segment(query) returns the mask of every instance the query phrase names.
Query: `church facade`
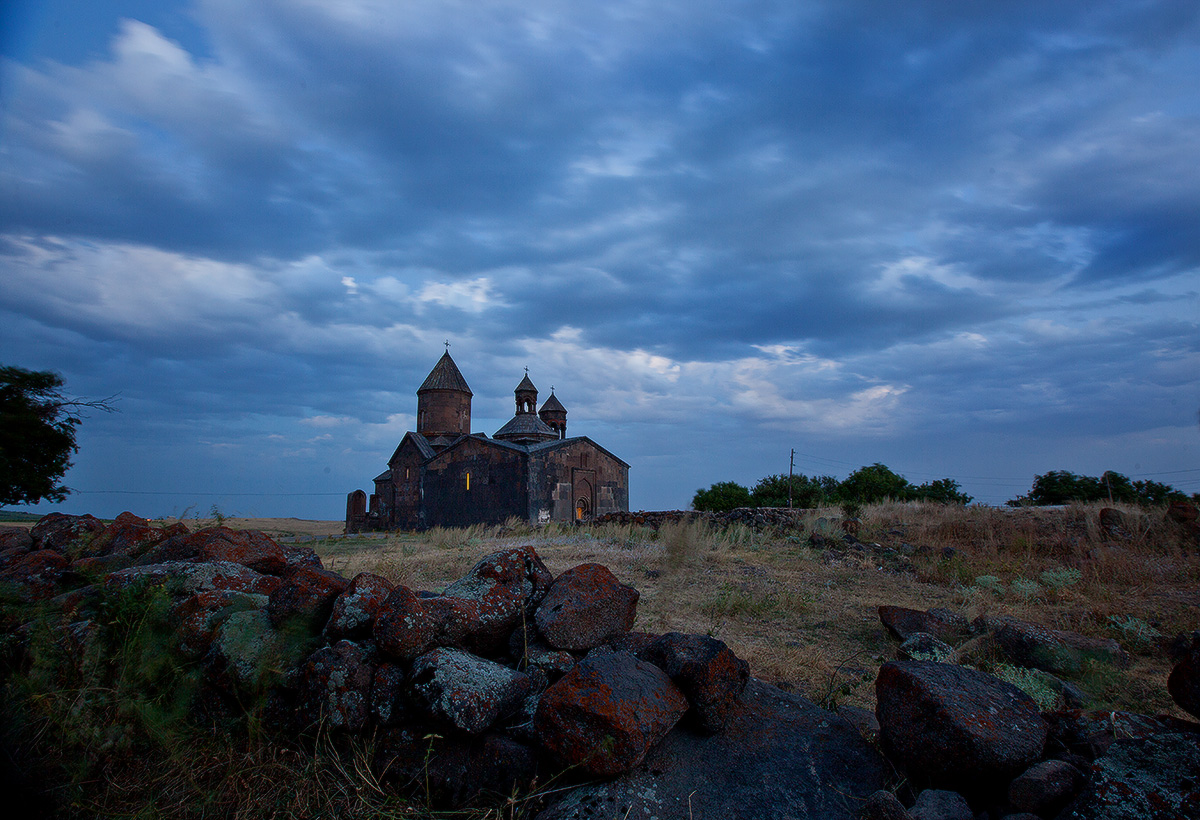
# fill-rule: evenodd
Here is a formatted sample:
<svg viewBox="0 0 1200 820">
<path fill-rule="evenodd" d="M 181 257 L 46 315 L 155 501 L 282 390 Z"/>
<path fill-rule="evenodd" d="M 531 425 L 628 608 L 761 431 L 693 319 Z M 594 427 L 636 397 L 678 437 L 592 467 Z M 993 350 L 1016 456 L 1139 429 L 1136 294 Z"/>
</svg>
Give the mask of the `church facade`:
<svg viewBox="0 0 1200 820">
<path fill-rule="evenodd" d="M 405 529 L 501 523 L 511 517 L 534 523 L 583 521 L 608 512 L 628 510 L 628 464 L 586 437 L 567 437 L 567 411 L 553 392 L 537 410 L 538 392 L 527 373 L 515 390 L 516 411 L 513 418 L 491 436 L 470 432 L 472 392 L 447 350 L 417 391 L 417 430 L 406 432 L 390 458 L 386 470 L 374 479 L 374 491 L 369 495 L 361 489 L 347 495 L 346 532 Z"/>
</svg>

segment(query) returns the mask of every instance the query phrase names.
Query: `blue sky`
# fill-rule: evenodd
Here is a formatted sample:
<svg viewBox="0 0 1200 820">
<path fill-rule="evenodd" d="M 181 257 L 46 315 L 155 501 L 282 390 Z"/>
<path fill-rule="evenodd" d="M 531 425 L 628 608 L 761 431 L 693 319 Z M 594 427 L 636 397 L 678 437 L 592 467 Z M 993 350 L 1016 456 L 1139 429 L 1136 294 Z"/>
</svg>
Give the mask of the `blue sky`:
<svg viewBox="0 0 1200 820">
<path fill-rule="evenodd" d="M 17 0 L 0 7 L 0 362 L 61 372 L 74 394 L 118 397 L 119 412 L 86 420 L 64 511 L 164 516 L 217 505 L 227 514 L 341 518 L 347 491 L 368 488 L 415 415 L 415 390 L 449 342 L 473 393 L 475 430 L 491 434 L 511 416 L 524 366 L 545 397 L 552 385 L 569 412 L 569 433 L 587 435 L 630 462 L 633 508 L 685 507 L 697 487 L 785 472 L 794 447 L 798 472 L 840 475 L 878 460 L 918 482 L 951 476 L 980 501 L 998 503 L 1028 490 L 1034 475 L 1058 468 L 1096 475 L 1107 468 L 1200 491 L 1200 6 L 1190 0 L 1081 2 L 734 2 L 475 0 L 193 0 L 189 2 Z"/>
</svg>

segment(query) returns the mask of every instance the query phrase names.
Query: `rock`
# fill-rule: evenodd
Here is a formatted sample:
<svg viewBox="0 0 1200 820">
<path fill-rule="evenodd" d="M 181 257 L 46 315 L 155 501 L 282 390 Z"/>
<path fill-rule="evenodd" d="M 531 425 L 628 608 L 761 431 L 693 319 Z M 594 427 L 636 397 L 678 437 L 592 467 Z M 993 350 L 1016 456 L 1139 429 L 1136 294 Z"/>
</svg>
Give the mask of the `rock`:
<svg viewBox="0 0 1200 820">
<path fill-rule="evenodd" d="M 745 661 L 738 658 L 723 642 L 708 636 L 671 632 L 660 637 L 644 649 L 641 657 L 664 671 L 686 697 L 690 707 L 688 714 L 701 731 L 713 732 L 720 731 L 728 721 L 737 699 L 744 689 L 749 678 L 749 666 Z"/>
<path fill-rule="evenodd" d="M 288 671 L 293 669 L 312 649 L 305 644 L 283 635 L 274 628 L 266 611 L 257 609 L 238 612 L 231 615 L 218 627 L 210 649 L 205 658 L 209 677 L 221 688 L 242 698 L 259 698 L 269 686 L 286 678 Z"/>
<path fill-rule="evenodd" d="M 551 647 L 573 651 L 585 651 L 629 630 L 633 625 L 639 593 L 632 587 L 621 584 L 606 567 L 598 564 L 584 564 L 566 571 L 554 583 L 537 609 L 535 619 L 539 631 Z"/>
<path fill-rule="evenodd" d="M 1047 736 L 1047 728 L 1031 698 L 1014 686 L 980 671 L 927 661 L 902 661 L 885 663 L 876 679 L 877 713 L 885 750 L 914 776 L 926 777 L 936 785 L 977 785 L 1014 776 L 1039 758 Z"/>
<path fill-rule="evenodd" d="M 150 522 L 129 512 L 124 512 L 88 542 L 71 551 L 79 558 L 118 555 L 136 558 L 158 543 L 175 534 L 187 532 L 186 525 L 179 524 L 173 529 L 165 529 L 152 526 Z"/>
<path fill-rule="evenodd" d="M 218 628 L 226 619 L 236 612 L 245 610 L 262 609 L 267 605 L 269 596 L 225 590 L 209 590 L 195 593 L 175 604 L 170 611 L 170 621 L 175 627 L 176 646 L 185 657 L 194 660 L 204 657 L 210 649 Z"/>
<path fill-rule="evenodd" d="M 281 575 L 289 566 L 284 552 L 276 542 L 264 533 L 254 530 L 237 531 L 222 526 L 203 529 L 191 534 L 187 539 L 195 546 L 197 558 L 203 561 L 228 561 L 240 564 L 261 573 L 271 575 Z"/>
<path fill-rule="evenodd" d="M 559 679 L 575 665 L 577 659 L 567 651 L 554 649 L 543 642 L 531 624 L 518 627 L 509 638 L 509 655 L 516 663 L 518 669 L 528 672 L 535 669 L 544 673 L 548 684 Z"/>
<path fill-rule="evenodd" d="M 1013 809 L 1052 818 L 1076 797 L 1084 783 L 1084 774 L 1069 763 L 1059 760 L 1045 760 L 1033 765 L 1010 783 L 1008 790 L 1008 800 Z"/>
<path fill-rule="evenodd" d="M 1053 712 L 1044 712 L 1043 717 L 1049 726 L 1051 739 L 1064 748 L 1088 761 L 1092 761 L 1105 754 L 1116 738 L 1138 739 L 1161 733 L 1174 732 L 1200 732 L 1200 725 L 1166 715 L 1152 716 L 1122 711 L 1072 709 Z"/>
<path fill-rule="evenodd" d="M 1200 717 L 1200 648 L 1193 642 L 1192 647 L 1181 653 L 1178 661 L 1169 674 L 1166 686 L 1172 698 L 1179 707 L 1195 717 Z"/>
<path fill-rule="evenodd" d="M 34 549 L 40 550 L 45 549 L 66 553 L 69 545 L 78 540 L 88 537 L 93 537 L 105 528 L 104 523 L 90 515 L 77 516 L 58 513 L 49 513 L 37 522 L 30 531 Z"/>
<path fill-rule="evenodd" d="M 1132 538 L 1132 531 L 1137 529 L 1137 525 L 1133 522 L 1123 513 L 1115 508 L 1101 508 L 1098 514 L 1099 525 L 1108 536 L 1128 540 Z"/>
<path fill-rule="evenodd" d="M 508 637 L 523 619 L 532 620 L 536 607 L 544 598 L 554 579 L 531 545 L 493 553 L 483 558 L 462 578 L 449 586 L 444 593 L 444 598 L 474 602 L 473 619 L 467 630 L 472 649 L 490 654 L 503 651 Z"/>
<path fill-rule="evenodd" d="M 1171 501 L 1167 511 L 1167 517 L 1172 521 L 1179 524 L 1195 524 L 1200 518 L 1200 511 L 1195 504 L 1182 500 Z"/>
<path fill-rule="evenodd" d="M 287 564 L 284 574 L 288 574 L 295 569 L 306 567 L 317 569 L 323 569 L 323 564 L 318 554 L 311 547 L 293 544 L 279 544 Z"/>
<path fill-rule="evenodd" d="M 1129 657 L 1115 640 L 1090 638 L 1070 632 L 1058 630 L 1005 617 L 995 635 L 996 644 L 1014 664 L 1039 669 L 1057 675 L 1075 676 L 1082 672 L 1085 661 L 1092 660 L 1123 668 L 1129 664 Z"/>
<path fill-rule="evenodd" d="M 645 649 L 660 636 L 651 633 L 636 631 L 620 633 L 606 641 L 606 645 L 617 651 L 628 651 L 640 658 Z"/>
<path fill-rule="evenodd" d="M 541 695 L 535 718 L 535 730 L 545 748 L 566 764 L 579 767 L 585 773 L 604 777 L 627 771 L 641 761 L 652 746 L 661 740 L 688 709 L 687 700 L 664 672 L 654 665 L 638 660 L 630 653 L 606 651 L 590 654 Z"/>
<path fill-rule="evenodd" d="M 319 649 L 307 658 L 301 669 L 297 714 L 304 725 L 354 732 L 366 728 L 371 712 L 371 689 L 375 671 L 370 652 L 357 644 L 347 640 L 340 640 L 335 645 Z"/>
<path fill-rule="evenodd" d="M 495 654 L 495 647 L 487 637 L 480 636 L 480 640 L 471 640 L 473 631 L 479 630 L 480 606 L 479 601 L 455 597 L 418 595 L 423 616 L 432 630 L 431 644 L 435 646 L 444 646 L 467 649 L 478 649 L 490 655 Z"/>
<path fill-rule="evenodd" d="M 1200 745 L 1195 734 L 1163 733 L 1136 739 L 1122 739 L 1114 742 L 1105 755 L 1095 761 L 1081 795 L 1058 816 L 1058 820 L 1193 820 L 1200 817 Z"/>
<path fill-rule="evenodd" d="M 942 608 L 934 608 L 926 612 L 894 606 L 878 606 L 878 613 L 881 621 L 891 634 L 899 640 L 904 641 L 915 633 L 927 633 L 944 642 L 952 645 L 957 644 L 972 636 L 971 627 L 965 617 Z"/>
<path fill-rule="evenodd" d="M 433 645 L 436 634 L 432 623 L 425 613 L 424 604 L 409 588 L 401 585 L 394 588 L 377 612 L 373 629 L 374 638 L 381 651 L 390 656 L 402 660 L 410 660 L 424 653 Z"/>
<path fill-rule="evenodd" d="M 382 662 L 377 665 L 370 693 L 370 707 L 372 719 L 380 726 L 392 726 L 404 722 L 411 712 L 406 694 L 406 677 L 402 667 L 397 664 L 389 662 Z"/>
<path fill-rule="evenodd" d="M 804 699 L 753 679 L 748 684 L 736 714 L 721 733 L 702 736 L 676 728 L 631 771 L 611 781 L 578 788 L 539 814 L 536 820 L 584 820 L 588 818 L 719 818 L 723 820 L 792 820 L 799 818 L 827 820 L 855 820 L 862 801 L 885 785 L 886 764 L 848 723 Z"/>
<path fill-rule="evenodd" d="M 920 632 L 914 632 L 900 644 L 897 650 L 897 657 L 902 660 L 925 660 L 941 662 L 947 662 L 954 652 L 952 647 L 928 633 Z"/>
<path fill-rule="evenodd" d="M 836 714 L 851 724 L 869 744 L 876 745 L 880 738 L 880 728 L 878 720 L 874 712 L 865 708 L 844 704 L 837 707 Z"/>
<path fill-rule="evenodd" d="M 957 792 L 933 789 L 926 789 L 919 794 L 915 803 L 908 811 L 911 820 L 974 820 L 974 814 L 965 798 Z"/>
<path fill-rule="evenodd" d="M 416 784 L 414 798 L 426 809 L 458 809 L 484 799 L 494 799 L 531 792 L 537 773 L 537 756 L 531 748 L 510 738 L 495 734 L 486 734 L 482 736 L 442 735 L 419 728 L 404 727 L 386 731 L 380 740 L 374 768 L 403 785 Z"/>
<path fill-rule="evenodd" d="M 50 549 L 41 549 L 30 552 L 25 552 L 8 563 L 0 572 L 0 582 L 12 585 L 13 590 L 24 600 L 35 601 L 52 597 L 59 592 L 59 586 L 68 568 L 68 561 L 60 552 Z"/>
<path fill-rule="evenodd" d="M 271 595 L 267 610 L 273 624 L 278 627 L 290 621 L 316 632 L 329 620 L 334 600 L 348 588 L 349 582 L 337 573 L 328 570 L 303 567 L 293 572 Z"/>
<path fill-rule="evenodd" d="M 386 579 L 370 573 L 359 573 L 351 581 L 347 589 L 334 599 L 330 617 L 322 631 L 330 641 L 362 638 L 370 635 L 376 614 L 395 586 Z"/>
<path fill-rule="evenodd" d="M 270 595 L 280 586 L 281 582 L 277 577 L 263 575 L 240 565 L 227 562 L 195 563 L 182 561 L 131 567 L 111 573 L 103 579 L 102 585 L 107 592 L 115 592 L 140 583 L 167 587 L 170 593 L 181 596 L 212 590 L 223 590 Z"/>
<path fill-rule="evenodd" d="M 867 798 L 859 812 L 858 820 L 911 820 L 910 816 L 898 798 L 890 791 L 881 789 L 873 793 Z"/>
<path fill-rule="evenodd" d="M 524 674 L 458 649 L 437 648 L 413 661 L 410 683 L 412 689 L 423 701 L 434 718 L 445 721 L 470 734 L 480 734 L 500 718 L 514 711 L 530 691 L 530 679 Z"/>
<path fill-rule="evenodd" d="M 22 527 L 0 527 L 0 552 L 12 549 L 18 549 L 25 552 L 32 551 L 33 547 L 33 540 L 29 530 Z"/>
</svg>

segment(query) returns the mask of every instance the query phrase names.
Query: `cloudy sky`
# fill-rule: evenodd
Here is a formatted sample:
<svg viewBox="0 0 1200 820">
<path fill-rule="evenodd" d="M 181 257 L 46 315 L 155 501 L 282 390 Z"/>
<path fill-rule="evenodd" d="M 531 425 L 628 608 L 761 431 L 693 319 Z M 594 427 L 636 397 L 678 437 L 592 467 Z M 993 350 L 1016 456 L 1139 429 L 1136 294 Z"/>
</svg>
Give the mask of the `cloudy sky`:
<svg viewBox="0 0 1200 820">
<path fill-rule="evenodd" d="M 491 434 L 510 417 L 524 366 L 545 397 L 552 385 L 569 412 L 569 434 L 588 435 L 630 463 L 632 508 L 686 507 L 697 487 L 785 472 L 794 447 L 797 472 L 843 476 L 858 466 L 882 461 L 916 483 L 951 476 L 980 501 L 996 504 L 1028 490 L 1034 475 L 1058 468 L 1096 475 L 1107 468 L 1200 491 L 1200 5 L 1193 0 L 913 0 L 336 0 L 8 0 L 0 29 L 0 362 L 61 372 L 74 394 L 118 397 L 119 413 L 86 419 L 63 511 L 168 515 L 217 506 L 227 514 L 341 518 L 348 490 L 368 488 L 415 415 L 415 390 L 449 342 L 474 395 L 474 429 Z"/>
</svg>

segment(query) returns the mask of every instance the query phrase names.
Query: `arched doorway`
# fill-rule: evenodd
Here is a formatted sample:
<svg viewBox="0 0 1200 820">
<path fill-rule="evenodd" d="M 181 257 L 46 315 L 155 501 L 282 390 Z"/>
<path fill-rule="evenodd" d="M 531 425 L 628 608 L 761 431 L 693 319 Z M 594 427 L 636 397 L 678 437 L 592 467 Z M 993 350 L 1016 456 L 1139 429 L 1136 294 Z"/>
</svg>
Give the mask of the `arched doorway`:
<svg viewBox="0 0 1200 820">
<path fill-rule="evenodd" d="M 576 500 L 575 515 L 576 521 L 581 521 L 590 517 L 590 513 L 588 501 L 586 498 L 580 498 Z"/>
</svg>

